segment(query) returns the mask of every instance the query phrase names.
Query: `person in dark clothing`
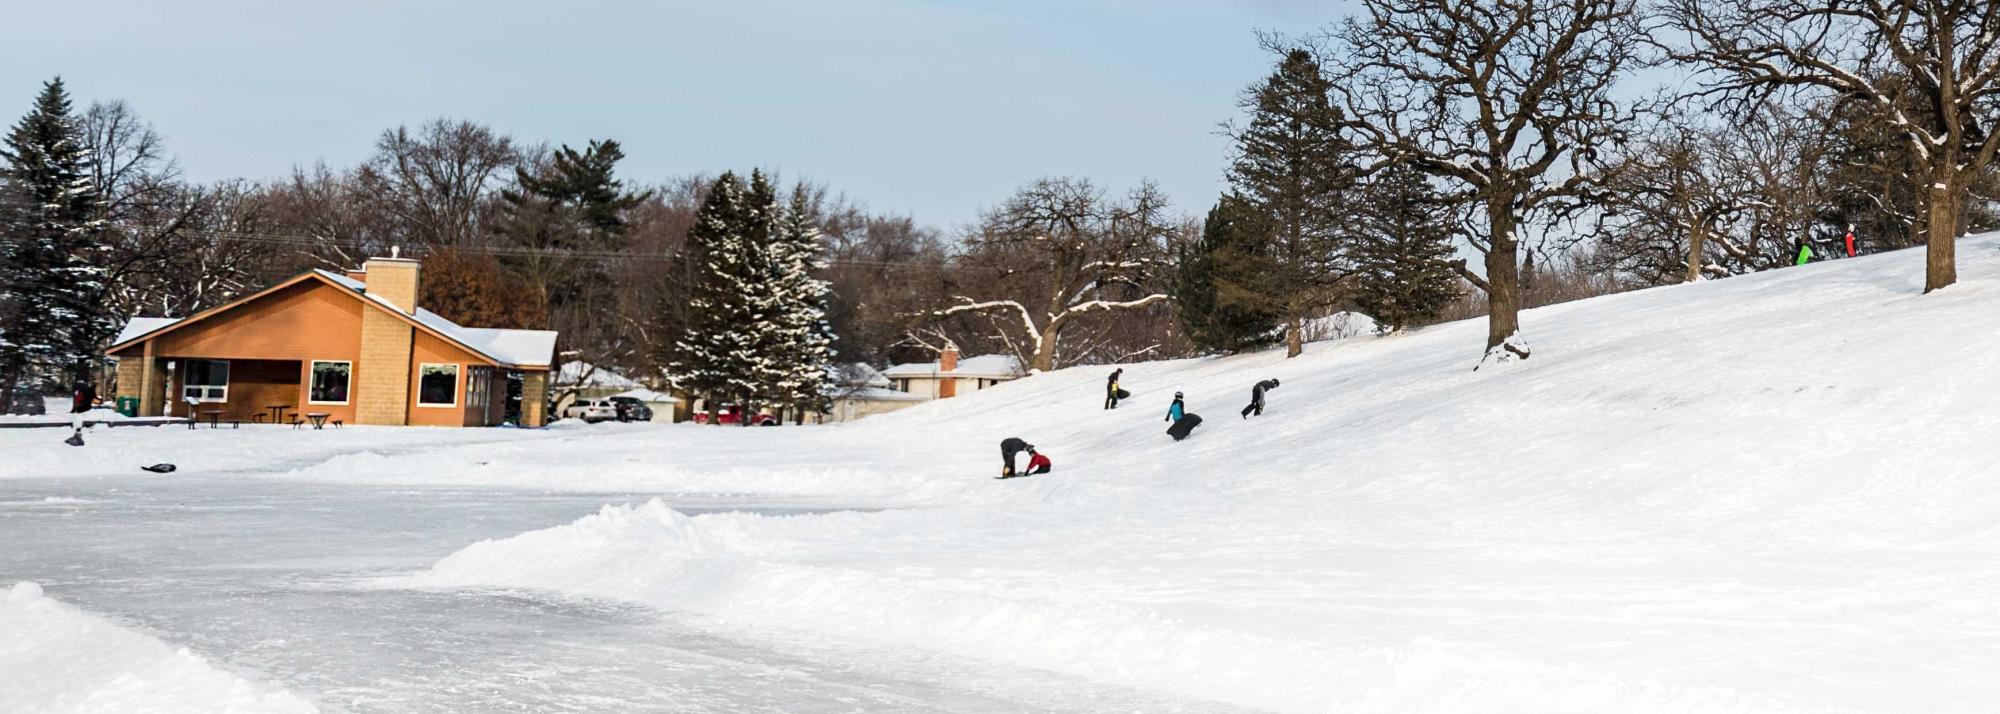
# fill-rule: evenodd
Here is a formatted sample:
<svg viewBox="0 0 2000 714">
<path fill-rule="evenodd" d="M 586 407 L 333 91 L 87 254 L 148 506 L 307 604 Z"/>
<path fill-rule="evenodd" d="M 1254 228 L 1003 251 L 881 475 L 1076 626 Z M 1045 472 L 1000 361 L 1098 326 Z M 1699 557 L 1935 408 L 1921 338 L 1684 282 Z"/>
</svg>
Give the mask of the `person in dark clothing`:
<svg viewBox="0 0 2000 714">
<path fill-rule="evenodd" d="M 1121 395 L 1121 390 L 1119 384 L 1119 380 L 1122 375 L 1122 367 L 1116 370 L 1110 375 L 1107 387 L 1107 391 L 1105 405 L 1104 409 L 1116 409 Z"/>
<path fill-rule="evenodd" d="M 1028 476 L 1049 473 L 1052 467 L 1052 461 L 1047 457 L 1039 453 L 1034 447 L 1030 446 L 1027 451 L 1031 456 L 1027 470 L 1021 475 Z"/>
<path fill-rule="evenodd" d="M 1180 392 L 1176 392 L 1173 401 L 1168 410 L 1166 420 L 1170 422 L 1176 422 L 1180 420 L 1185 413 L 1184 395 Z"/>
<path fill-rule="evenodd" d="M 1241 415 L 1244 419 L 1253 414 L 1260 415 L 1265 407 L 1265 393 L 1280 386 L 1279 380 L 1274 378 L 1258 382 L 1253 387 L 1250 404 L 1242 410 Z"/>
<path fill-rule="evenodd" d="M 1016 476 L 1015 463 L 1016 455 L 1024 451 L 1032 452 L 1034 447 L 1018 437 L 1011 437 L 1002 441 L 1000 446 L 1003 456 L 1003 470 L 1001 479 Z"/>
<path fill-rule="evenodd" d="M 73 400 L 71 413 L 76 414 L 87 412 L 93 407 L 97 397 L 94 385 L 85 380 L 77 380 L 74 385 L 73 392 Z"/>
</svg>

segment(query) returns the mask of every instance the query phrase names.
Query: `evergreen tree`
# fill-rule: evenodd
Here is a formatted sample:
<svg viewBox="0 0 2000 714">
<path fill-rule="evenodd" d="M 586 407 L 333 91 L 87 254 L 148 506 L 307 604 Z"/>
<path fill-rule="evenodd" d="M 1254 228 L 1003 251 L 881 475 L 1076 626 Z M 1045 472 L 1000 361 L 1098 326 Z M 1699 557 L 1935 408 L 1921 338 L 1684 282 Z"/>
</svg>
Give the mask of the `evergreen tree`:
<svg viewBox="0 0 2000 714">
<path fill-rule="evenodd" d="M 1453 229 L 1439 197 L 1424 174 L 1402 164 L 1384 169 L 1364 188 L 1365 208 L 1359 212 L 1354 258 L 1356 275 L 1353 299 L 1358 308 L 1377 319 L 1380 329 L 1391 332 L 1434 317 L 1461 295 L 1460 279 L 1449 263 L 1454 258 Z"/>
<path fill-rule="evenodd" d="M 741 180 L 732 172 L 726 172 L 713 183 L 688 233 L 687 258 L 701 268 L 690 290 L 688 317 L 679 337 L 671 342 L 665 359 L 679 387 L 707 401 L 711 412 L 720 401 L 744 402 L 761 387 L 751 366 L 760 348 L 753 326 L 759 317 L 746 288 L 762 279 L 746 230 L 751 213 Z"/>
<path fill-rule="evenodd" d="M 783 341 L 776 358 L 785 376 L 775 385 L 773 396 L 798 410 L 824 413 L 832 403 L 826 393 L 834 336 L 826 315 L 830 284 L 817 276 L 825 267 L 817 220 L 807 189 L 803 185 L 794 187 L 790 203 L 775 234 L 771 250 L 774 294 L 779 300 L 778 323 Z"/>
<path fill-rule="evenodd" d="M 1300 48 L 1288 50 L 1268 79 L 1246 92 L 1242 105 L 1252 113 L 1247 127 L 1234 133 L 1236 152 L 1229 178 L 1236 191 L 1262 212 L 1269 226 L 1271 274 L 1249 286 L 1277 304 L 1284 322 L 1288 357 L 1302 353 L 1304 320 L 1332 305 L 1349 267 L 1344 260 L 1341 229 L 1348 213 L 1346 195 L 1353 183 L 1352 145 L 1340 135 L 1345 116 L 1329 99 L 1333 85 L 1310 50 Z"/>
<path fill-rule="evenodd" d="M 618 251 L 628 248 L 628 212 L 648 199 L 650 192 L 630 192 L 615 175 L 616 164 L 625 156 L 616 140 L 592 141 L 580 152 L 564 144 L 543 161 L 515 168 L 517 188 L 501 191 L 499 233 L 515 244 L 537 250 L 533 254 L 509 258 L 505 264 L 529 283 L 545 306 L 545 311 L 570 338 L 589 337 L 578 333 L 589 332 L 602 339 L 613 339 L 622 332 L 593 323 L 595 318 L 611 309 L 613 279 L 606 261 L 569 257 L 564 253 Z M 616 350 L 609 344 L 585 344 L 596 362 L 606 361 L 603 353 Z"/>
<path fill-rule="evenodd" d="M 58 371 L 75 380 L 94 381 L 103 345 L 117 330 L 116 317 L 107 312 L 109 283 L 99 262 L 103 259 L 101 201 L 89 170 L 87 150 L 63 84 L 59 77 L 45 84 L 32 110 L 9 132 L 0 156 L 6 163 L 0 174 L 0 411 L 13 406 L 16 397 L 26 397 L 38 370 Z"/>
<path fill-rule="evenodd" d="M 1268 254 L 1268 235 L 1264 233 L 1260 213 L 1243 198 L 1234 194 L 1225 196 L 1209 211 L 1199 240 L 1179 248 L 1174 296 L 1179 308 L 1184 331 L 1198 350 L 1234 353 L 1274 344 L 1280 326 L 1277 304 L 1262 286 L 1272 269 Z"/>
</svg>

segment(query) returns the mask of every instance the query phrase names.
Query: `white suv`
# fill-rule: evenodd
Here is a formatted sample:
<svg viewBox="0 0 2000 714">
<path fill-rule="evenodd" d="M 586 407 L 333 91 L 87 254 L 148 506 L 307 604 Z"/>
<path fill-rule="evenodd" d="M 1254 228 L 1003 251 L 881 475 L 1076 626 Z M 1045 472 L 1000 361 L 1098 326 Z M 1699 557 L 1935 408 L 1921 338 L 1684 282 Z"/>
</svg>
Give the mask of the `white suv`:
<svg viewBox="0 0 2000 714">
<path fill-rule="evenodd" d="M 616 406 L 609 400 L 578 400 L 565 408 L 561 414 L 565 418 L 580 419 L 588 423 L 616 420 L 617 416 Z"/>
</svg>

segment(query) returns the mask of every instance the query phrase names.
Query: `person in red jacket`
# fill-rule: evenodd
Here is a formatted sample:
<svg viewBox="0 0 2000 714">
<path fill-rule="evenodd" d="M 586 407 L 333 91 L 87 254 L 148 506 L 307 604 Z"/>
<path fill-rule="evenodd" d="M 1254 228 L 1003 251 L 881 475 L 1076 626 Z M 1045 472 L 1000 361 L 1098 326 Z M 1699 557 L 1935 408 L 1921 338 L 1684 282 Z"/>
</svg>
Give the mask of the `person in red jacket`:
<svg viewBox="0 0 2000 714">
<path fill-rule="evenodd" d="M 1853 226 L 1849 226 L 1845 238 L 1845 244 L 1847 256 L 1851 258 L 1856 256 L 1856 251 L 1855 236 L 1853 230 Z"/>
<path fill-rule="evenodd" d="M 1022 475 L 1028 475 L 1045 474 L 1050 472 L 1052 464 L 1049 458 L 1045 455 L 1041 454 L 1031 446 L 1028 451 L 1031 456 L 1026 472 Z"/>
</svg>

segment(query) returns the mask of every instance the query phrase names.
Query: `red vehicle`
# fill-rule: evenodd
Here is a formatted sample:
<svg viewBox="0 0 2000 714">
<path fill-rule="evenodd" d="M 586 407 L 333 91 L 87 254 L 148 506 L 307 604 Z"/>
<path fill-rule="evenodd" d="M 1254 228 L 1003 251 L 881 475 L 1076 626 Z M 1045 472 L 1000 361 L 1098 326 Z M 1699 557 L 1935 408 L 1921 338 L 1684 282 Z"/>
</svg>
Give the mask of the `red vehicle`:
<svg viewBox="0 0 2000 714">
<path fill-rule="evenodd" d="M 716 423 L 724 425 L 737 425 L 742 423 L 742 411 L 740 406 L 726 404 L 720 406 L 716 411 Z M 756 426 L 775 426 L 779 423 L 774 415 L 760 413 L 754 416 L 751 423 Z M 698 412 L 693 417 L 693 421 L 700 424 L 710 423 L 710 414 L 706 412 Z"/>
</svg>

